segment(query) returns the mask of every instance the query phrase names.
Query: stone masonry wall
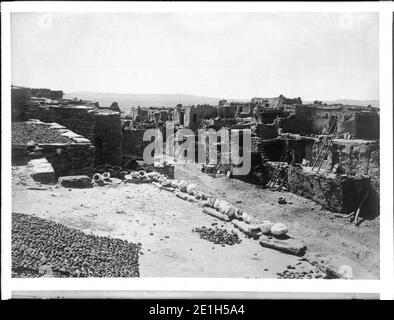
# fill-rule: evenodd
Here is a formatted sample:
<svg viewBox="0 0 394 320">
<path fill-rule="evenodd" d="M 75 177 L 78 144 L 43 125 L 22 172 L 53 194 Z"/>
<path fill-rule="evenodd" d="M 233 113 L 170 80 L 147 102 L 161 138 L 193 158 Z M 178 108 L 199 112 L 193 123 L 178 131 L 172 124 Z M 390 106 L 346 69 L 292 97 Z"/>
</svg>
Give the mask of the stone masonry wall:
<svg viewBox="0 0 394 320">
<path fill-rule="evenodd" d="M 96 165 L 110 164 L 111 165 L 121 165 L 122 159 L 121 152 L 122 154 L 122 139 L 121 120 L 119 112 L 109 111 L 105 111 L 101 112 L 95 113 L 95 120 L 96 118 L 94 133 L 94 144 L 96 148 Z"/>
<path fill-rule="evenodd" d="M 376 190 L 379 190 L 380 180 L 380 153 L 379 142 L 362 140 L 344 140 L 338 139 L 334 141 L 334 150 L 337 160 L 346 173 L 350 175 L 367 175 L 371 177 L 372 184 Z"/>
<path fill-rule="evenodd" d="M 380 184 L 380 150 L 378 141 L 360 140 L 356 140 L 334 139 L 332 145 L 328 148 L 327 157 L 322 166 L 323 169 L 331 170 L 335 164 L 339 163 L 344 173 L 354 176 L 357 175 L 366 175 L 370 177 L 372 185 L 379 192 Z M 312 155 L 313 161 L 317 158 L 318 153 L 323 141 L 321 140 L 313 145 Z"/>
<path fill-rule="evenodd" d="M 347 133 L 351 134 L 352 138 L 357 139 L 373 139 L 371 140 L 379 139 L 379 126 L 380 122 L 379 115 L 374 112 L 351 112 L 339 114 L 338 121 L 338 135 L 342 136 Z"/>
<path fill-rule="evenodd" d="M 143 141 L 143 137 L 145 130 L 146 129 L 131 129 L 129 130 L 124 130 L 123 133 L 122 148 L 122 152 L 124 155 L 134 157 L 138 159 L 142 159 L 143 157 L 143 151 L 148 144 L 151 142 L 147 141 L 147 142 Z"/>
<path fill-rule="evenodd" d="M 143 136 L 146 129 L 130 128 L 132 129 L 123 130 L 122 145 L 122 154 L 126 157 L 130 157 L 142 160 L 143 158 L 143 152 L 146 146 L 152 142 L 150 141 L 143 141 Z M 159 127 L 162 133 L 164 141 L 165 139 L 165 131 L 163 127 Z"/>
<path fill-rule="evenodd" d="M 316 173 L 309 170 L 304 170 L 303 168 L 289 167 L 288 174 L 288 182 L 291 192 L 304 197 L 311 199 L 320 204 L 326 209 L 335 212 L 349 213 L 356 210 L 359 204 L 370 185 L 370 180 L 365 177 L 352 177 L 344 175 L 337 176 L 333 174 Z"/>
<path fill-rule="evenodd" d="M 78 175 L 85 175 L 92 176 L 93 172 L 94 164 L 95 148 L 90 144 L 75 144 L 61 146 L 57 145 L 40 145 L 41 148 L 43 148 L 43 153 L 47 159 L 52 165 L 54 169 L 57 176 Z M 61 150 L 59 155 L 58 152 L 59 148 Z"/>
<path fill-rule="evenodd" d="M 54 169 L 57 176 L 78 175 L 92 175 L 94 166 L 95 149 L 90 141 L 59 125 L 55 123 L 47 124 L 52 130 L 58 130 L 63 134 L 69 137 L 74 142 L 68 143 L 37 144 L 39 148 L 41 148 L 42 155 L 50 162 Z M 12 147 L 12 161 L 13 165 L 25 164 L 32 158 L 26 144 L 14 144 Z"/>
</svg>

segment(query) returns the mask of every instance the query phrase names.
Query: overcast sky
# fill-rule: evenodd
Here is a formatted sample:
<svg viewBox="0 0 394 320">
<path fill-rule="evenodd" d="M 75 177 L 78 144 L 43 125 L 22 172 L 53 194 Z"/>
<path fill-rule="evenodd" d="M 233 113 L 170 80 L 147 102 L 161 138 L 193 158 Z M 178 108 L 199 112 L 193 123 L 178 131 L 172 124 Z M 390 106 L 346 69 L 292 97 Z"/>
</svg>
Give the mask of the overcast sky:
<svg viewBox="0 0 394 320">
<path fill-rule="evenodd" d="M 379 56 L 378 15 L 371 13 L 344 14 L 330 13 L 197 13 L 193 14 L 171 13 L 97 13 L 93 14 L 27 13 L 13 13 L 11 21 L 12 45 L 12 84 L 60 89 L 66 92 L 87 91 L 125 93 L 177 93 L 229 98 L 250 98 L 256 96 L 270 97 L 282 94 L 289 97 L 301 97 L 305 100 L 354 99 L 377 99 L 379 95 Z"/>
</svg>

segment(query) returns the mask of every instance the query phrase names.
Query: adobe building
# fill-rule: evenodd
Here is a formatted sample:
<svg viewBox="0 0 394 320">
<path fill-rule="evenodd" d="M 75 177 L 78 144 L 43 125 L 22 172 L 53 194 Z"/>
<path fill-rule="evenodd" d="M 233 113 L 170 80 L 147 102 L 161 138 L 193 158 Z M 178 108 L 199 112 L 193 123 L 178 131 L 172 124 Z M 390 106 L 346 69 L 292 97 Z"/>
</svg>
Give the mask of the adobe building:
<svg viewBox="0 0 394 320">
<path fill-rule="evenodd" d="M 63 96 L 64 94 L 62 90 L 52 90 L 44 88 L 32 88 L 31 91 L 32 95 L 37 97 L 41 97 L 49 99 L 58 100 L 63 99 Z"/>
<path fill-rule="evenodd" d="M 295 106 L 295 113 L 291 114 L 286 117 L 282 117 L 282 119 L 278 120 L 278 126 L 285 132 L 302 134 L 306 135 L 311 134 L 319 134 L 323 131 L 329 129 L 332 123 L 342 111 L 342 108 L 336 106 L 332 106 L 322 105 L 299 105 Z"/>
<path fill-rule="evenodd" d="M 281 128 L 283 132 L 302 134 L 306 135 L 315 134 L 327 133 L 332 124 L 336 121 L 336 128 L 339 135 L 343 137 L 346 135 L 355 139 L 379 139 L 379 114 L 375 111 L 363 110 L 361 107 L 357 108 L 339 105 L 311 104 L 309 105 L 296 105 L 294 113 L 276 120 L 277 125 Z"/>
<path fill-rule="evenodd" d="M 322 167 L 323 171 L 331 172 L 336 164 L 339 164 L 343 173 L 351 176 L 360 175 L 370 176 L 374 186 L 378 191 L 379 187 L 379 165 L 380 161 L 379 154 L 379 141 L 375 140 L 350 139 L 333 139 L 332 142 L 328 148 Z M 312 161 L 316 160 L 324 139 L 322 136 L 321 138 L 316 140 L 312 148 Z"/>
<path fill-rule="evenodd" d="M 164 123 L 167 121 L 171 121 L 172 119 L 172 109 L 170 109 L 163 107 L 151 107 L 145 110 L 147 110 L 147 120 L 145 121 L 156 123 Z"/>
<path fill-rule="evenodd" d="M 252 103 L 261 104 L 265 103 L 263 102 L 268 102 L 267 98 L 257 97 L 253 97 L 251 100 Z"/>
<path fill-rule="evenodd" d="M 257 103 L 255 102 L 248 102 L 244 103 L 240 102 L 231 102 L 230 105 L 236 107 L 236 112 L 235 116 L 241 118 L 253 117 L 253 113 L 255 108 L 257 105 Z"/>
<path fill-rule="evenodd" d="M 148 120 L 148 110 L 146 109 L 144 109 L 139 106 L 136 108 L 131 108 L 129 115 L 134 121 L 140 122 L 144 122 Z"/>
<path fill-rule="evenodd" d="M 226 99 L 222 99 L 220 100 L 219 100 L 218 104 L 219 108 L 220 106 L 224 106 L 229 105 L 228 101 Z"/>
<path fill-rule="evenodd" d="M 223 105 L 218 107 L 218 116 L 221 118 L 226 119 L 235 118 L 235 117 L 237 113 L 238 107 L 236 104 L 231 104 L 229 105 Z"/>
<path fill-rule="evenodd" d="M 300 97 L 294 98 L 287 98 L 283 95 L 282 94 L 278 97 L 272 98 L 266 98 L 271 107 L 275 107 L 276 108 L 281 107 L 285 105 L 301 105 L 302 103 L 302 101 Z"/>
<path fill-rule="evenodd" d="M 11 86 L 11 103 L 12 117 L 12 121 L 20 121 L 23 119 L 24 115 L 24 107 L 27 101 L 29 101 L 31 97 L 31 89 L 29 88 L 17 86 Z"/>
<path fill-rule="evenodd" d="M 112 104 L 112 108 L 101 108 L 98 103 L 94 103 L 77 99 L 56 101 L 43 96 L 51 96 L 52 92 L 57 92 L 46 89 L 33 89 L 12 87 L 11 103 L 13 108 L 13 112 L 17 113 L 21 121 L 28 121 L 32 119 L 38 120 L 44 123 L 59 125 L 90 142 L 95 148 L 95 164 L 107 164 L 117 165 L 121 164 L 121 144 L 122 138 L 120 112 L 113 110 L 114 108 L 119 109 L 116 103 Z M 26 99 L 29 95 L 29 89 L 31 94 L 36 93 L 42 97 L 37 97 L 31 96 L 27 101 Z"/>
<path fill-rule="evenodd" d="M 274 120 L 278 118 L 283 118 L 287 116 L 287 114 L 284 110 L 283 108 L 277 108 L 269 107 L 268 108 L 266 104 L 259 104 L 254 108 L 253 115 L 254 119 L 255 118 L 256 122 L 260 123 L 269 124 L 274 123 Z"/>
<path fill-rule="evenodd" d="M 375 140 L 379 139 L 380 121 L 378 112 L 372 111 L 359 111 L 357 112 L 344 112 L 338 115 L 338 122 L 337 131 L 339 136 L 343 138 L 348 137 L 354 139 L 358 139 Z"/>
<path fill-rule="evenodd" d="M 283 134 L 277 138 L 282 141 L 283 141 L 284 145 L 284 154 L 290 152 L 292 159 L 292 163 L 295 164 L 297 163 L 300 164 L 302 163 L 304 159 L 312 163 L 313 159 L 313 152 L 315 144 L 318 139 L 312 137 L 306 136 L 297 135 L 289 134 Z"/>
<path fill-rule="evenodd" d="M 175 125 L 180 125 L 195 131 L 203 127 L 203 119 L 210 119 L 216 117 L 218 114 L 218 107 L 207 105 L 187 106 L 177 105 L 174 110 L 173 118 Z"/>
<path fill-rule="evenodd" d="M 321 132 L 325 129 L 328 130 L 333 120 L 337 118 L 342 111 L 341 106 L 333 105 L 326 105 L 317 104 L 313 105 L 310 105 L 309 108 L 310 113 L 307 119 L 310 120 L 311 127 L 309 132 L 317 134 Z M 297 114 L 297 108 L 296 111 Z"/>
</svg>

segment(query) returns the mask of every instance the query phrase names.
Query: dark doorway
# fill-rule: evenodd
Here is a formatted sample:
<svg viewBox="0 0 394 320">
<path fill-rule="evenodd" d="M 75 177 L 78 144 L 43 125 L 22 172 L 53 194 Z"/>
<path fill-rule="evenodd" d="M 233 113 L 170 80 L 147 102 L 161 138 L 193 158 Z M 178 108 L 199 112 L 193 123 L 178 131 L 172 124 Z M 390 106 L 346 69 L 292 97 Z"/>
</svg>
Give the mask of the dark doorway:
<svg viewBox="0 0 394 320">
<path fill-rule="evenodd" d="M 102 140 L 99 138 L 95 137 L 94 140 L 94 146 L 99 149 L 102 149 Z"/>
<path fill-rule="evenodd" d="M 98 165 L 103 164 L 102 157 L 102 155 L 103 143 L 101 139 L 97 137 L 95 137 L 94 140 L 94 145 L 96 149 L 95 152 L 95 165 Z"/>
</svg>

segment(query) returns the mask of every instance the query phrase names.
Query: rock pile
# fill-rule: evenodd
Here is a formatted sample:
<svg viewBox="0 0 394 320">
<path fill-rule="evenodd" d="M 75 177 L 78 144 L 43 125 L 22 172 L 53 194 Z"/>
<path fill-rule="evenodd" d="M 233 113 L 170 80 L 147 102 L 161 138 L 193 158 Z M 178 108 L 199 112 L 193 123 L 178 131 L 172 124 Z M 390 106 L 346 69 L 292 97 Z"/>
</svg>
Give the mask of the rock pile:
<svg viewBox="0 0 394 320">
<path fill-rule="evenodd" d="M 229 232 L 225 229 L 222 229 L 217 227 L 213 228 L 208 228 L 204 226 L 200 228 L 196 228 L 192 229 L 192 232 L 195 232 L 199 234 L 201 238 L 207 240 L 216 244 L 225 245 L 233 245 L 237 244 L 241 242 L 241 240 L 236 232 L 233 231 Z"/>
<path fill-rule="evenodd" d="M 141 244 L 135 244 L 119 239 L 91 235 L 87 235 L 81 231 L 66 227 L 62 225 L 48 220 L 35 217 L 29 215 L 13 213 L 12 222 L 12 271 L 15 276 L 20 277 L 27 274 L 32 275 L 38 275 L 43 268 L 50 268 L 54 271 L 66 277 L 139 277 L 139 269 L 138 256 Z"/>
</svg>

